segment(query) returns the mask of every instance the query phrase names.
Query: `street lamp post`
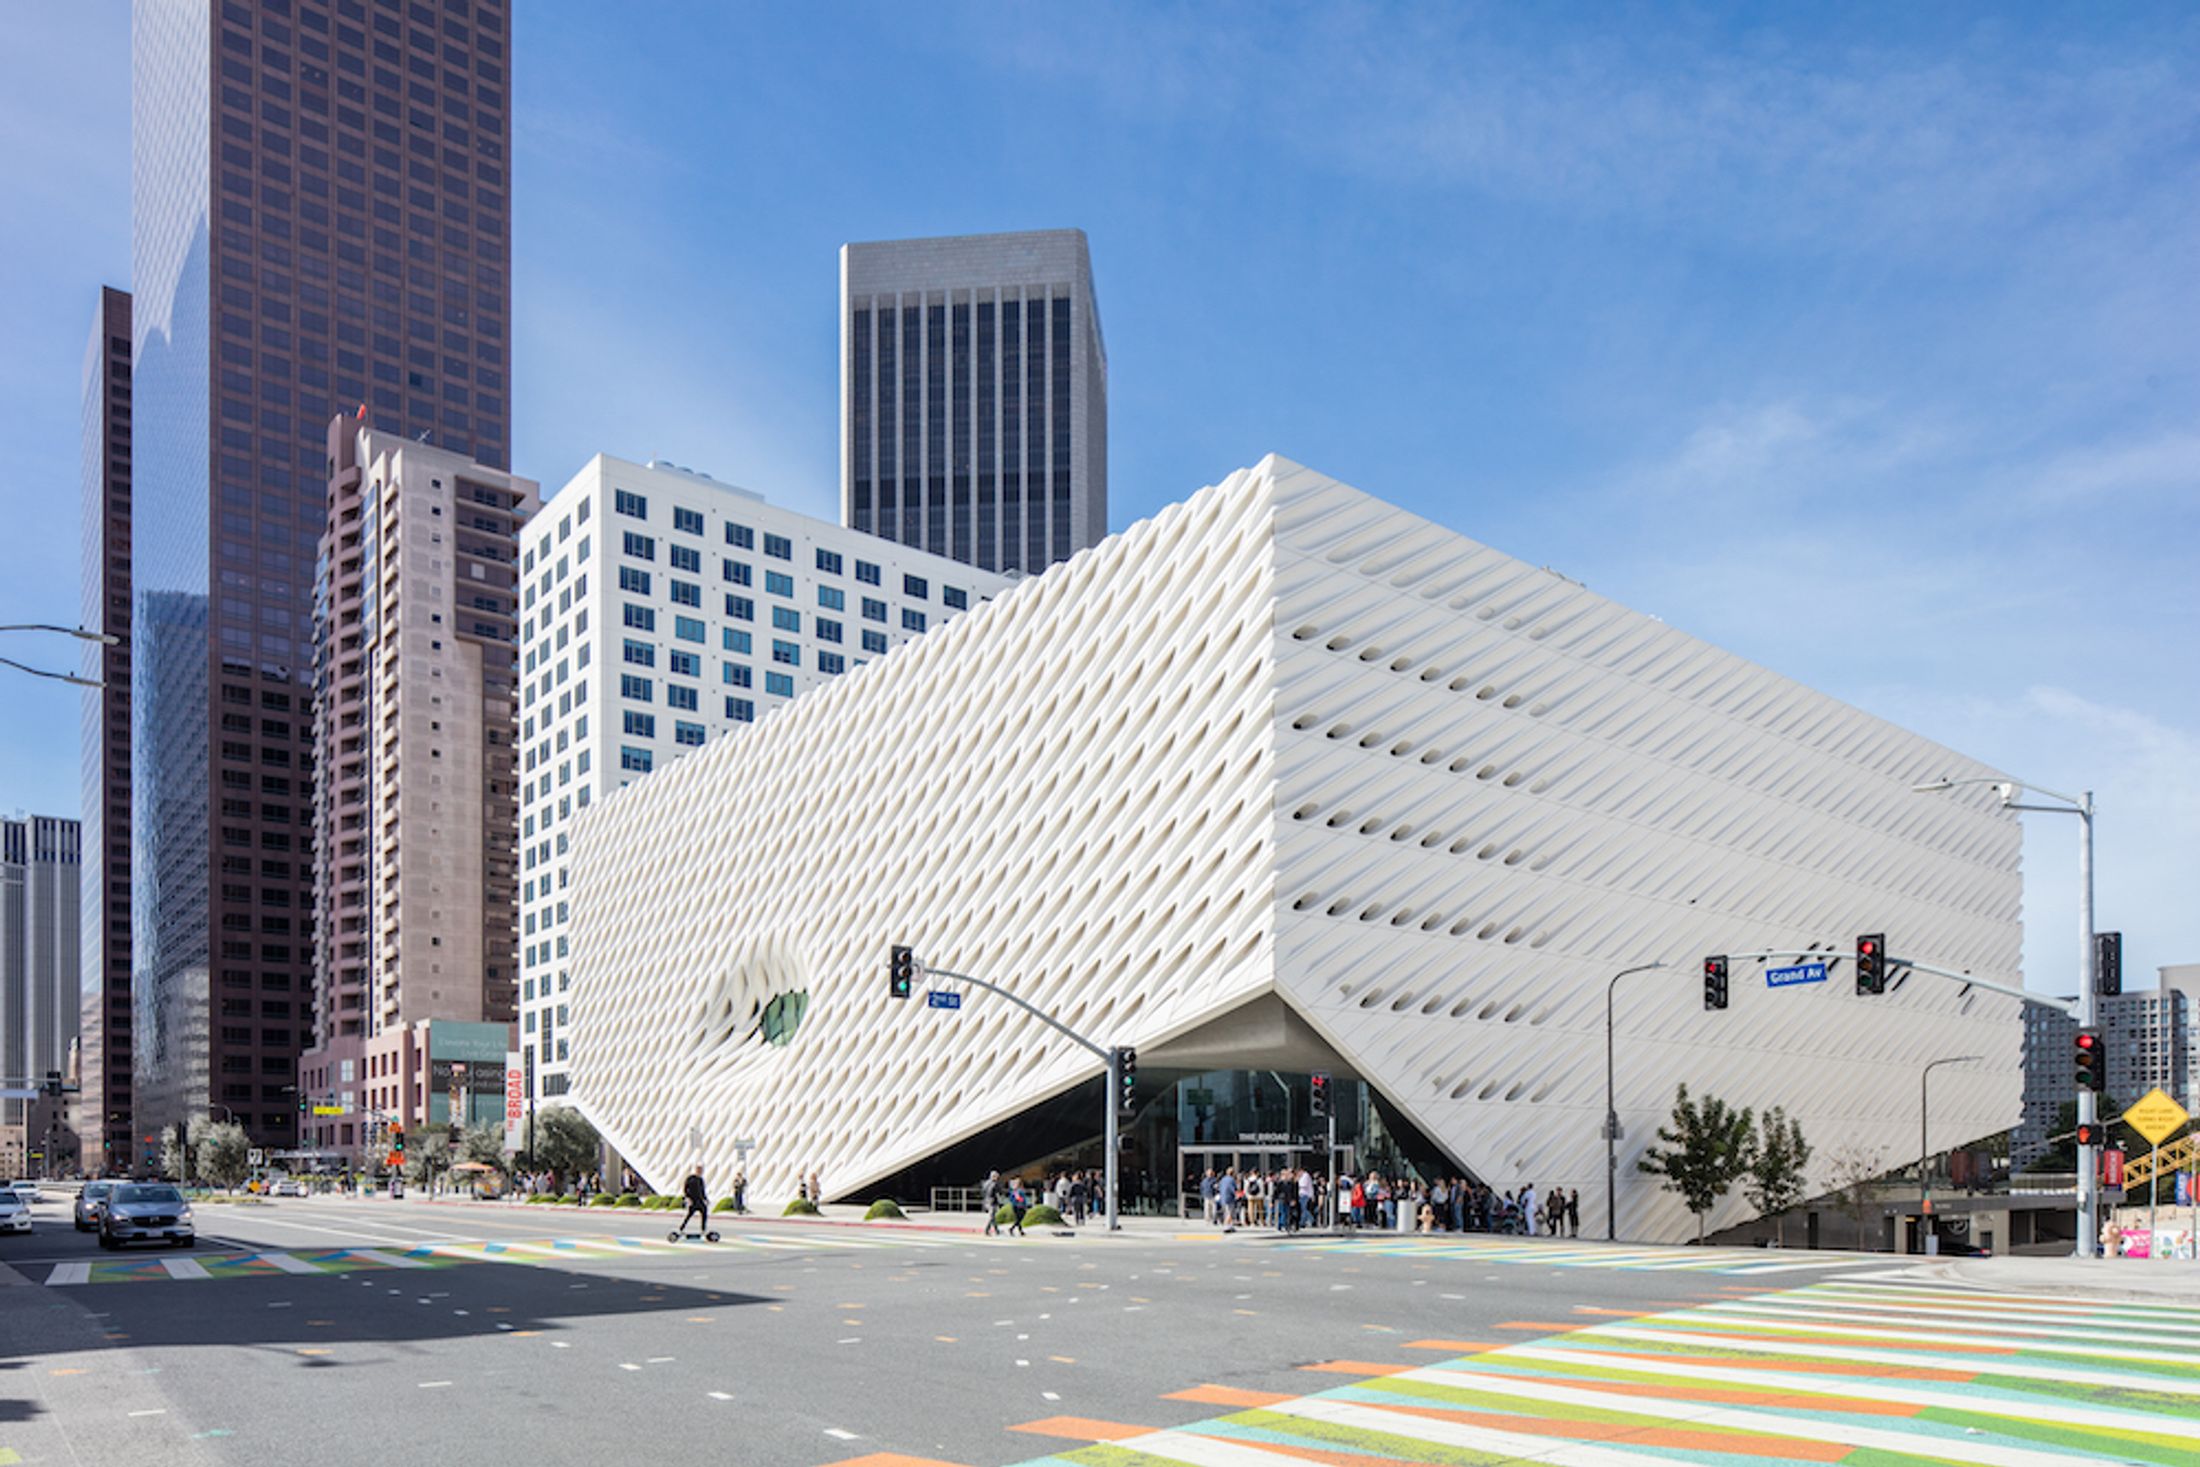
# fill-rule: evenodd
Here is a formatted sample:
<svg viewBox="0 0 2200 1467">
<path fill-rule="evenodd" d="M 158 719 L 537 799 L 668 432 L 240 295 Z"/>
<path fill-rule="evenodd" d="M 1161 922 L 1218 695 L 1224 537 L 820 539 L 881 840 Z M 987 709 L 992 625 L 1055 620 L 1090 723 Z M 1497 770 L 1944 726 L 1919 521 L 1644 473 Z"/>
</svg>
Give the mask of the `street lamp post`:
<svg viewBox="0 0 2200 1467">
<path fill-rule="evenodd" d="M 1661 960 L 1621 970 L 1612 976 L 1607 985 L 1606 1041 L 1607 1103 L 1604 1127 L 1607 1150 L 1607 1240 L 1616 1242 L 1616 1180 L 1617 1164 L 1616 1145 L 1620 1132 L 1615 1100 L 1614 1021 L 1614 997 L 1618 980 L 1633 974 L 1661 969 L 1666 966 Z"/>
<path fill-rule="evenodd" d="M 104 646 L 118 645 L 120 638 L 111 634 L 53 624 L 37 623 L 0 625 L 0 633 L 21 632 L 50 633 Z M 0 657 L 0 665 L 39 678 L 58 681 L 77 686 L 96 689 L 105 686 L 102 680 L 38 668 L 6 657 Z"/>
<path fill-rule="evenodd" d="M 2003 808 L 2021 811 L 2075 814 L 2080 822 L 2079 877 L 2079 916 L 2081 951 L 2077 1022 L 2082 1030 L 2097 1025 L 2093 871 L 2094 802 L 2091 790 L 2072 796 L 2008 778 L 1995 776 L 1927 781 L 1913 786 L 1918 793 L 1937 793 L 1967 785 L 1993 784 Z M 2093 1146 L 2077 1146 L 2075 1256 L 2086 1258 L 2097 1256 L 2098 1161 Z M 2077 1121 L 2089 1129 L 2098 1119 L 2097 1096 L 2083 1084 L 2077 1087 Z M 2024 803 L 2018 799 L 2020 792 L 2029 792 L 2061 804 Z"/>
<path fill-rule="evenodd" d="M 1921 1074 L 1920 1105 L 1920 1253 L 1934 1253 L 1929 1187 L 1930 1181 L 1930 1155 L 1927 1124 L 1929 1077 L 1933 1069 L 1943 1065 L 1978 1061 L 1980 1056 L 1957 1056 L 1937 1059 L 1925 1065 Z"/>
</svg>

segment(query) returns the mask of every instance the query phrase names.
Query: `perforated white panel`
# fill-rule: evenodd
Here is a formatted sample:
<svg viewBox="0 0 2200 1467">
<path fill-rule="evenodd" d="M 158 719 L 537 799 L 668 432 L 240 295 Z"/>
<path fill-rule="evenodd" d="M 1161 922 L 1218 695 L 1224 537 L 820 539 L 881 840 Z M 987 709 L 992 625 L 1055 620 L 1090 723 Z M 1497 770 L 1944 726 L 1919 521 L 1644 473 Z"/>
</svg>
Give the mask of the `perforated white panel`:
<svg viewBox="0 0 2200 1467">
<path fill-rule="evenodd" d="M 997 1001 L 945 1015 L 886 996 L 886 947 L 909 941 L 931 962 L 997 979 L 1107 1041 L 1152 1046 L 1274 988 L 1452 1155 L 1493 1184 L 1601 1188 L 1604 980 L 1650 958 L 1676 965 L 1621 985 L 1622 1230 L 1638 1237 L 1683 1237 L 1691 1220 L 1633 1166 L 1682 1078 L 1740 1104 L 1788 1106 L 1823 1156 L 1845 1140 L 1883 1147 L 1890 1165 L 1915 1143 L 1917 1069 L 1946 1053 L 1985 1057 L 1935 1076 L 1934 1144 L 1986 1135 L 2015 1121 L 2019 1035 L 2012 1002 L 1916 977 L 1879 999 L 1856 998 L 1846 967 L 1826 987 L 1767 991 L 1753 966 L 1736 965 L 1732 1009 L 1703 1013 L 1697 962 L 1707 952 L 1820 945 L 1845 953 L 1856 931 L 1886 930 L 1895 953 L 2017 982 L 2020 831 L 1991 801 L 1910 795 L 1910 782 L 1983 767 L 1542 571 L 1273 457 L 607 801 L 579 824 L 573 905 L 575 1090 L 585 1108 L 660 1188 L 696 1158 L 723 1177 L 737 1136 L 759 1142 L 751 1173 L 768 1199 L 814 1169 L 834 1195 L 886 1176 L 1098 1072 L 1098 1060 Z M 809 996 L 799 1029 L 781 1046 L 759 1032 L 763 1005 L 796 990 Z"/>
</svg>

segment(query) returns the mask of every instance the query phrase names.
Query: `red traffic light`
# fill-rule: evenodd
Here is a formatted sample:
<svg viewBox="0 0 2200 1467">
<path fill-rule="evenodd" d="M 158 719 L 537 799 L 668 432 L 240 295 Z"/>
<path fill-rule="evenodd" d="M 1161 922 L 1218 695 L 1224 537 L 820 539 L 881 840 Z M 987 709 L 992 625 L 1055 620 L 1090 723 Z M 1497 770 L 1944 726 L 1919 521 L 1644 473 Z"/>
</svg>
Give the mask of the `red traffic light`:
<svg viewBox="0 0 2200 1467">
<path fill-rule="evenodd" d="M 2081 1051 L 2090 1051 L 2098 1048 L 2100 1042 L 2098 1036 L 2091 1032 L 2081 1032 L 2076 1037 L 2076 1046 Z"/>
</svg>

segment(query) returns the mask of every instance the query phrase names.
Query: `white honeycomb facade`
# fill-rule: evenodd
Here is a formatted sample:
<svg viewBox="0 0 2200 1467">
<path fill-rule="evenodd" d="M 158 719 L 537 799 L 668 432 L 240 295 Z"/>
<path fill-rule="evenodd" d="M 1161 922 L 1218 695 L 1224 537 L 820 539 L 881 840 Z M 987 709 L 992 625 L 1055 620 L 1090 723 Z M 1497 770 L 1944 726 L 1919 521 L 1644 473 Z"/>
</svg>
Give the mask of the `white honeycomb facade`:
<svg viewBox="0 0 2200 1467">
<path fill-rule="evenodd" d="M 1097 1058 L 983 994 L 953 1015 L 890 999 L 881 974 L 888 944 L 908 941 L 931 963 L 1000 980 L 1081 1030 L 1155 1056 L 1222 1015 L 1273 994 L 1464 1167 L 1503 1189 L 1531 1180 L 1601 1196 L 1604 995 L 1613 971 L 1657 958 L 1673 967 L 1623 981 L 1618 1003 L 1623 1234 L 1677 1239 L 1694 1231 L 1679 1203 L 1633 1169 L 1682 1080 L 1740 1105 L 1787 1107 L 1824 1158 L 1846 1142 L 1905 1158 L 1916 1137 L 1915 1076 L 1929 1058 L 1981 1055 L 1934 1086 L 1935 1137 L 1982 1137 L 2015 1121 L 2020 1033 L 2014 1001 L 1916 976 L 1881 998 L 1858 998 L 1845 965 L 1825 986 L 1767 990 L 1753 965 L 1735 964 L 1731 1009 L 1702 1011 L 1698 959 L 1711 952 L 1815 946 L 1845 952 L 1855 932 L 1886 930 L 1893 952 L 2005 983 L 2019 982 L 2020 828 L 1989 801 L 1911 795 L 1915 780 L 1991 772 L 1978 763 L 1307 469 L 1272 457 L 605 802 L 580 822 L 574 862 L 575 1093 L 654 1186 L 669 1188 L 692 1160 L 729 1175 L 735 1139 L 755 1139 L 752 1184 L 771 1199 L 814 1170 L 831 1196 L 857 1191 L 1099 1073 Z M 766 1005 L 792 991 L 808 996 L 800 1027 L 781 1045 L 759 1032 Z M 1737 1195 L 1712 1216 L 1716 1227 L 1748 1215 Z"/>
</svg>

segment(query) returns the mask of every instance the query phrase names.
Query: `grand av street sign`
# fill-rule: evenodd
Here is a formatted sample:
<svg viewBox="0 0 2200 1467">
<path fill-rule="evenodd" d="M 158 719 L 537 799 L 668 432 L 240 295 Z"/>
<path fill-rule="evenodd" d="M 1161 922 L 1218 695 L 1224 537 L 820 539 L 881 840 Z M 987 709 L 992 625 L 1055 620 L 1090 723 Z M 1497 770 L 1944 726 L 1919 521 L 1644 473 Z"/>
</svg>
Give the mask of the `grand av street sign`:
<svg viewBox="0 0 2200 1467">
<path fill-rule="evenodd" d="M 1769 988 L 1827 982 L 1828 968 L 1824 962 L 1807 962 L 1790 966 L 1767 968 L 1765 976 Z"/>
<path fill-rule="evenodd" d="M 2152 1146 L 2157 1146 L 2188 1119 L 2188 1114 L 2181 1105 L 2158 1086 L 2125 1111 L 2122 1118 Z"/>
</svg>

